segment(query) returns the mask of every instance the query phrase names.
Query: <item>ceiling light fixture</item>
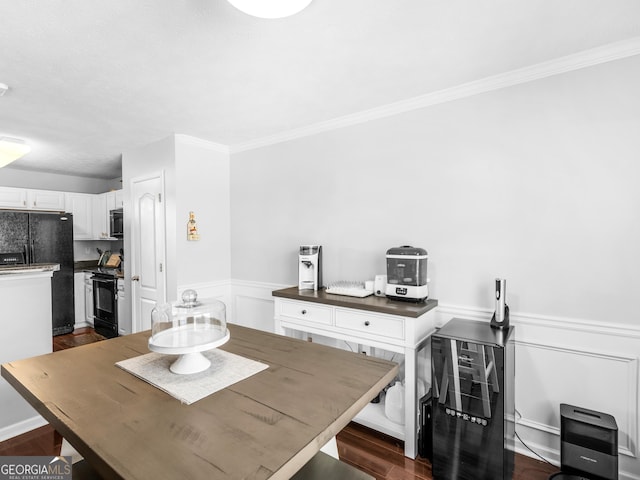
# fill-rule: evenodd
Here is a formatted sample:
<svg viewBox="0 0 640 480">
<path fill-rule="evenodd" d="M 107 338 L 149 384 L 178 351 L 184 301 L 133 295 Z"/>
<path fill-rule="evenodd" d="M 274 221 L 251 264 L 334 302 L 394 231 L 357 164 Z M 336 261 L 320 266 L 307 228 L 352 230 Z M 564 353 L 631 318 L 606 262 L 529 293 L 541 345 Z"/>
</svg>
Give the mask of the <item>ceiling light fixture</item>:
<svg viewBox="0 0 640 480">
<path fill-rule="evenodd" d="M 31 149 L 23 140 L 13 138 L 3 137 L 0 140 L 0 168 L 1 168 L 29 153 Z"/>
<path fill-rule="evenodd" d="M 230 4 L 239 10 L 249 15 L 261 18 L 273 19 L 291 16 L 301 11 L 309 5 L 312 0 L 228 0 Z"/>
<path fill-rule="evenodd" d="M 8 89 L 9 88 L 8 85 L 4 84 L 5 83 L 0 83 L 0 97 L 4 95 Z"/>
</svg>

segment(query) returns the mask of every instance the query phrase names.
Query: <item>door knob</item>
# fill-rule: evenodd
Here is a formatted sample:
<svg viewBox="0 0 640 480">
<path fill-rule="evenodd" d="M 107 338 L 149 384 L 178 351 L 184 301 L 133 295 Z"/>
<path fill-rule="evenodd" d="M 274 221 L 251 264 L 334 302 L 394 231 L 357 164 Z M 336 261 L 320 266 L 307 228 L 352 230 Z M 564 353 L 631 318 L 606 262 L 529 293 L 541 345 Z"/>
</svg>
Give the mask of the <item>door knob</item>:
<svg viewBox="0 0 640 480">
<path fill-rule="evenodd" d="M 131 280 L 134 281 L 139 281 L 140 279 L 141 278 L 137 275 L 135 275 L 131 277 Z"/>
</svg>

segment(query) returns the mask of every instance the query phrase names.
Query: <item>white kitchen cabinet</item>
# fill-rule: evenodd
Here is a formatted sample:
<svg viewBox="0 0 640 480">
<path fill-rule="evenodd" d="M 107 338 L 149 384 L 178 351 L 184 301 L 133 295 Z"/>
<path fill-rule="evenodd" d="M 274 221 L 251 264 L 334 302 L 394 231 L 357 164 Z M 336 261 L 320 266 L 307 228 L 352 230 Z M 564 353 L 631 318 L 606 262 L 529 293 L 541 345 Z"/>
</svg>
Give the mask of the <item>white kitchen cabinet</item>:
<svg viewBox="0 0 640 480">
<path fill-rule="evenodd" d="M 27 208 L 27 190 L 25 189 L 9 187 L 0 187 L 0 208 L 10 208 L 23 209 Z"/>
<path fill-rule="evenodd" d="M 355 298 L 328 294 L 323 290 L 316 292 L 299 291 L 297 287 L 273 291 L 276 333 L 295 335 L 296 331 L 319 335 L 347 342 L 392 352 L 404 356 L 404 373 L 405 399 L 405 420 L 403 425 L 391 421 L 385 415 L 383 402 L 369 404 L 355 417 L 353 421 L 405 441 L 405 457 L 416 458 L 419 395 L 423 395 L 418 386 L 419 382 L 431 380 L 431 369 L 423 364 L 418 375 L 418 356 L 426 359 L 430 350 L 429 337 L 435 330 L 436 300 L 429 300 L 425 303 L 416 303 L 393 301 L 380 297 Z"/>
<path fill-rule="evenodd" d="M 0 208 L 7 208 L 40 210 L 65 211 L 65 197 L 64 192 L 45 190 L 26 189 L 10 187 L 0 187 Z"/>
<path fill-rule="evenodd" d="M 73 214 L 73 228 L 74 226 L 73 236 L 74 240 L 90 240 L 94 239 L 93 232 L 93 197 L 96 195 L 81 193 L 65 193 L 65 211 L 69 212 Z"/>
<path fill-rule="evenodd" d="M 27 189 L 27 204 L 30 209 L 40 210 L 65 211 L 65 196 L 64 192 L 58 191 Z"/>
<path fill-rule="evenodd" d="M 122 203 L 123 201 L 122 190 L 112 191 L 101 194 L 94 195 L 93 206 L 93 235 L 94 239 L 109 240 L 115 240 L 117 239 L 110 236 L 110 211 L 118 208 L 122 208 Z"/>
<path fill-rule="evenodd" d="M 93 238 L 103 240 L 110 239 L 109 232 L 109 220 L 107 206 L 107 194 L 99 194 L 93 196 L 92 222 Z"/>
<path fill-rule="evenodd" d="M 106 200 L 106 204 L 107 212 L 111 211 L 111 210 L 123 208 L 123 190 L 115 190 L 111 191 L 105 193 Z"/>
<path fill-rule="evenodd" d="M 90 326 L 94 327 L 93 309 L 94 311 L 93 304 L 94 304 L 93 297 L 93 288 L 92 273 L 88 272 L 84 272 L 84 312 L 85 320 Z"/>
</svg>

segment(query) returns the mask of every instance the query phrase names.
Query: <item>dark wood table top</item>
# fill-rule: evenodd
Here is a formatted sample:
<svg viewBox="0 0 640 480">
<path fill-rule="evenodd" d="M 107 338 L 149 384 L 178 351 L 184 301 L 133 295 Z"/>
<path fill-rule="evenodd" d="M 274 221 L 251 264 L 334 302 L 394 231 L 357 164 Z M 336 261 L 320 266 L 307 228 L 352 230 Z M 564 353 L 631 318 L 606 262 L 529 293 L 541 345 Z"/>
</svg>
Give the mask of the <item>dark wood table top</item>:
<svg viewBox="0 0 640 480">
<path fill-rule="evenodd" d="M 276 297 L 326 304 L 341 307 L 360 309 L 375 312 L 414 318 L 419 317 L 434 308 L 438 305 L 438 301 L 434 299 L 428 299 L 422 302 L 414 302 L 390 299 L 385 297 L 380 297 L 373 295 L 363 298 L 327 293 L 325 287 L 317 291 L 309 290 L 299 290 L 298 287 L 289 287 L 284 289 L 274 290 L 271 294 Z"/>
<path fill-rule="evenodd" d="M 396 376 L 398 368 L 394 363 L 295 339 L 229 324 L 231 340 L 220 349 L 269 364 L 268 369 L 190 405 L 181 404 L 178 400 L 116 366 L 117 361 L 148 353 L 148 331 L 9 363 L 2 364 L 2 376 L 48 421 L 67 439 L 104 478 L 149 479 L 229 479 L 288 479 L 309 460 Z"/>
</svg>

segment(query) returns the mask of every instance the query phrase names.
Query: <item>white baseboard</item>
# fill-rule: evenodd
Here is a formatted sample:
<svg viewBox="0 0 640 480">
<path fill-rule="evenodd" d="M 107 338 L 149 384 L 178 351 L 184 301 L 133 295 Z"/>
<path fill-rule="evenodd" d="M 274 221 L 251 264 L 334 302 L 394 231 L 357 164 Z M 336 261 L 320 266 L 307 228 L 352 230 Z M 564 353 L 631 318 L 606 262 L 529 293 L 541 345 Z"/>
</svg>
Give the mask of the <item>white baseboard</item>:
<svg viewBox="0 0 640 480">
<path fill-rule="evenodd" d="M 30 431 L 48 424 L 48 422 L 41 416 L 38 415 L 0 429 L 0 442 L 7 440 L 16 436 L 21 435 Z"/>
</svg>

